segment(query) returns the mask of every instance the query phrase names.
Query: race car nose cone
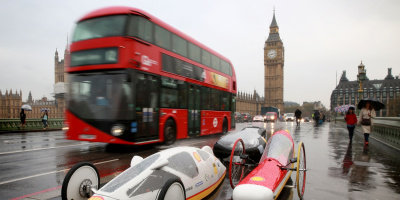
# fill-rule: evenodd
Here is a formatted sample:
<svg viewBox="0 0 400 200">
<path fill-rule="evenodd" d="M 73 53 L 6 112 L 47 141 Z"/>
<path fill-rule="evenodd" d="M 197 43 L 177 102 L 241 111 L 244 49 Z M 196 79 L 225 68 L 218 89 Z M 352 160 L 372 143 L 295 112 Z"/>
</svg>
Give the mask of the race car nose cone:
<svg viewBox="0 0 400 200">
<path fill-rule="evenodd" d="M 234 188 L 233 193 L 233 200 L 273 200 L 273 192 L 269 188 L 257 185 L 249 184 L 242 184 Z"/>
</svg>

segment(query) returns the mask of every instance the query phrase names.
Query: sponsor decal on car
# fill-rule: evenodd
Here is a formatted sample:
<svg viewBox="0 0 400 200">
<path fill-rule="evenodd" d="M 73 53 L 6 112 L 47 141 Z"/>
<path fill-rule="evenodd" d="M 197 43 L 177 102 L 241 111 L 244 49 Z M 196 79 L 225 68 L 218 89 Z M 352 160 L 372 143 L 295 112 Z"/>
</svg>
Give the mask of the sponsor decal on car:
<svg viewBox="0 0 400 200">
<path fill-rule="evenodd" d="M 215 174 L 219 173 L 218 172 L 218 170 L 215 163 L 213 163 L 213 166 Z"/>
<path fill-rule="evenodd" d="M 205 180 L 208 181 L 209 179 L 209 175 L 207 174 L 205 174 Z"/>
<path fill-rule="evenodd" d="M 251 180 L 256 181 L 262 181 L 265 179 L 261 177 L 252 177 Z"/>
<path fill-rule="evenodd" d="M 187 192 L 193 189 L 193 186 L 191 186 L 185 189 L 186 191 Z"/>
<path fill-rule="evenodd" d="M 199 181 L 201 182 L 196 183 L 195 187 L 198 187 L 202 185 L 203 183 L 203 181 Z"/>
</svg>

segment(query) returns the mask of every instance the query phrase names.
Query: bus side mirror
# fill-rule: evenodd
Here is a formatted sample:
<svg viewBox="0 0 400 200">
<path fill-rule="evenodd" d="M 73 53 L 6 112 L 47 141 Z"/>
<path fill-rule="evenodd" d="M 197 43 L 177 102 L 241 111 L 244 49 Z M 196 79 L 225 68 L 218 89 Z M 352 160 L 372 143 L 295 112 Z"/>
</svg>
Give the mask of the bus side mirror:
<svg viewBox="0 0 400 200">
<path fill-rule="evenodd" d="M 296 163 L 297 161 L 297 157 L 293 158 L 291 158 L 290 161 L 290 163 Z"/>
</svg>

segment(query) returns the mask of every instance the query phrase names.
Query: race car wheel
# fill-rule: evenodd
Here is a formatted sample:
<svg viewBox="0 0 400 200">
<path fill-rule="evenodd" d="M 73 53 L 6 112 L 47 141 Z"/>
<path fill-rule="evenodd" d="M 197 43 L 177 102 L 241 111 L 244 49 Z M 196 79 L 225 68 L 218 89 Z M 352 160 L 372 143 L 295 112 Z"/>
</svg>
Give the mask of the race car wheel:
<svg viewBox="0 0 400 200">
<path fill-rule="evenodd" d="M 97 190 L 100 184 L 100 178 L 98 170 L 95 166 L 88 162 L 80 162 L 73 166 L 68 172 L 65 177 L 62 185 L 61 196 L 63 200 L 83 200 L 88 198 L 93 195 L 92 190 L 91 192 L 91 187 L 93 187 Z"/>
<path fill-rule="evenodd" d="M 244 154 L 245 154 L 245 148 L 244 143 L 242 139 L 237 139 L 239 140 L 236 140 L 232 148 L 231 155 L 230 154 L 229 174 L 229 178 L 232 189 L 233 188 L 241 181 L 244 175 L 244 166 L 245 160 L 239 157 Z"/>
<path fill-rule="evenodd" d="M 164 144 L 169 145 L 173 144 L 175 142 L 176 138 L 176 127 L 174 121 L 172 119 L 168 119 L 165 124 L 164 131 Z"/>
<path fill-rule="evenodd" d="M 301 141 L 298 148 L 297 157 L 297 167 L 296 182 L 298 194 L 299 198 L 302 198 L 304 194 L 305 190 L 306 176 L 306 156 L 305 152 L 304 143 L 302 142 Z"/>
<path fill-rule="evenodd" d="M 159 195 L 157 199 L 160 200 L 185 200 L 186 198 L 186 196 L 185 189 L 181 180 L 176 178 L 177 179 L 170 179 L 166 182 L 161 190 Z"/>
</svg>

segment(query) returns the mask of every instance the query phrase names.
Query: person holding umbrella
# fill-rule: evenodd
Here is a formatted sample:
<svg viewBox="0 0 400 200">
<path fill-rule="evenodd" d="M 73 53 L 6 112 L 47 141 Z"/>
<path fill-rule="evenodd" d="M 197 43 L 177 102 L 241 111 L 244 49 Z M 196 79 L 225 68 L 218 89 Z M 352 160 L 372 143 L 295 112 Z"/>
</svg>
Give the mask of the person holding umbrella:
<svg viewBox="0 0 400 200">
<path fill-rule="evenodd" d="M 369 101 L 367 101 L 362 108 L 359 115 L 358 124 L 361 125 L 362 131 L 364 133 L 364 137 L 365 141 L 364 142 L 365 146 L 368 146 L 369 144 L 369 136 L 371 132 L 371 125 L 373 125 L 373 118 L 377 117 L 376 116 L 376 113 L 373 107 Z"/>
<path fill-rule="evenodd" d="M 17 127 L 19 128 L 17 129 L 20 129 L 20 127 L 23 127 L 23 131 L 24 130 L 26 122 L 26 116 L 25 111 L 32 111 L 31 106 L 27 104 L 26 104 L 22 106 L 21 107 L 20 117 L 21 125 Z"/>
<path fill-rule="evenodd" d="M 42 117 L 43 119 L 42 120 L 44 127 L 43 129 L 47 129 L 45 128 L 49 126 L 47 124 L 48 116 L 48 111 L 46 110 L 44 110 L 44 113 Z"/>
<path fill-rule="evenodd" d="M 344 118 L 347 124 L 347 128 L 349 132 L 349 143 L 352 143 L 352 140 L 355 127 L 357 123 L 357 117 L 355 113 L 354 112 L 355 108 L 350 106 L 347 112 L 345 117 Z"/>
<path fill-rule="evenodd" d="M 369 146 L 369 135 L 371 132 L 371 127 L 374 123 L 373 119 L 376 117 L 376 111 L 378 111 L 386 107 L 385 106 L 384 104 L 378 100 L 374 98 L 363 98 L 358 104 L 358 109 L 361 109 L 358 120 L 358 125 L 360 125 L 361 123 L 362 130 L 364 134 L 365 142 L 365 146 Z"/>
<path fill-rule="evenodd" d="M 19 130 L 21 126 L 22 127 L 24 131 L 26 120 L 26 115 L 24 111 L 24 109 L 21 109 L 20 114 L 20 118 L 21 124 L 22 125 L 18 126 L 18 128 Z"/>
</svg>

